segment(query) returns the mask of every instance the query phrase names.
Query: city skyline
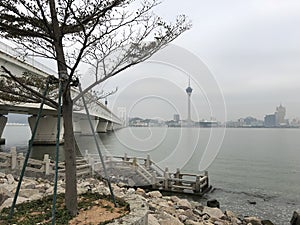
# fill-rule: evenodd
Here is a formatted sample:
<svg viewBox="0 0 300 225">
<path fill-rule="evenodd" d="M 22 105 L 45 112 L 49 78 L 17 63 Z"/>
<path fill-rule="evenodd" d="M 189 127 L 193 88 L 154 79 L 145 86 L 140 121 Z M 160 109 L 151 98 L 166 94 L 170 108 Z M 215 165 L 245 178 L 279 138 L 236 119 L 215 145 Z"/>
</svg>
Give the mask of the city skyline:
<svg viewBox="0 0 300 225">
<path fill-rule="evenodd" d="M 156 10 L 157 14 L 170 20 L 179 14 L 186 14 L 191 20 L 194 27 L 172 43 L 183 48 L 195 55 L 208 67 L 216 81 L 224 98 L 226 109 L 227 120 L 232 120 L 250 115 L 257 118 L 262 118 L 267 114 L 273 113 L 274 106 L 281 102 L 288 108 L 286 117 L 291 118 L 300 117 L 300 105 L 298 94 L 300 87 L 300 67 L 299 63 L 300 47 L 299 41 L 300 33 L 297 28 L 300 24 L 300 2 L 295 0 L 281 1 L 256 0 L 249 2 L 240 2 L 236 0 L 223 1 L 217 0 L 207 2 L 202 0 L 191 0 L 189 4 L 184 4 L 178 0 L 165 0 Z M 131 80 L 138 79 L 140 73 L 142 78 L 157 75 L 178 84 L 178 89 L 173 93 L 162 94 L 163 97 L 178 101 L 178 110 L 182 116 L 187 117 L 186 111 L 186 96 L 179 89 L 186 89 L 186 74 L 182 74 L 182 78 L 177 76 L 178 71 L 163 69 L 159 64 L 155 69 L 148 64 L 138 66 L 108 82 L 105 86 L 108 90 L 116 87 L 126 87 L 131 84 Z M 155 90 L 151 94 L 161 94 L 158 88 L 160 84 L 150 82 L 148 83 L 140 83 L 140 87 L 130 86 L 132 93 L 123 98 L 119 105 L 131 108 L 130 104 L 136 101 L 136 96 L 140 97 L 150 94 L 149 85 Z M 201 96 L 201 89 L 193 86 L 192 103 L 203 117 L 209 118 L 208 106 Z M 153 108 L 159 108 L 165 111 L 162 115 L 163 119 L 175 113 L 172 107 L 154 104 Z M 141 115 L 151 116 L 151 108 L 146 108 L 144 112 L 141 107 L 137 113 Z M 220 107 L 213 111 L 211 116 L 219 118 Z M 203 76 L 202 71 L 191 75 L 192 82 L 195 76 Z M 193 109 L 191 109 L 193 120 L 198 119 Z M 187 59 L 178 55 L 180 61 L 186 61 Z M 173 88 L 168 88 L 166 92 L 172 92 Z M 114 95 L 108 100 L 114 102 Z M 214 95 L 209 100 L 213 101 Z M 205 93 L 210 91 L 204 89 Z"/>
<path fill-rule="evenodd" d="M 235 120 L 227 120 L 223 122 L 238 121 L 244 119 L 251 118 L 256 119 L 263 122 L 266 117 L 267 116 L 274 115 L 274 118 L 277 124 L 281 124 L 287 122 L 287 120 L 289 120 L 298 119 L 300 123 L 300 117 L 290 118 L 286 117 L 286 106 L 285 108 L 281 102 L 280 105 L 275 107 L 275 110 L 273 114 L 267 114 L 267 113 L 262 117 L 256 118 L 258 117 L 251 116 L 251 114 L 249 114 L 243 117 L 239 117 L 234 119 Z M 153 117 L 144 117 L 136 115 L 133 115 L 127 118 L 138 118 L 148 120 L 152 120 L 171 121 L 188 121 L 188 118 L 183 120 L 182 115 L 178 114 L 172 114 L 174 115 L 170 115 L 169 118 L 165 119 L 161 119 L 163 118 L 159 116 Z M 198 120 L 192 120 L 193 122 L 206 121 L 215 121 L 222 122 L 215 118 L 201 118 Z M 277 119 L 275 118 L 278 117 Z"/>
</svg>

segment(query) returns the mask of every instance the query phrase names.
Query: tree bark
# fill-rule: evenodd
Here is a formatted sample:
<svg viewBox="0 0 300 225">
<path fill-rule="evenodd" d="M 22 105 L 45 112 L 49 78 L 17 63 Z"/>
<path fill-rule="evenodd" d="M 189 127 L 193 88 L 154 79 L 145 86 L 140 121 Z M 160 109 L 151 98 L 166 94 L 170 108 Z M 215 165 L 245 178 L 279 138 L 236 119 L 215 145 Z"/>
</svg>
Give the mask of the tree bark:
<svg viewBox="0 0 300 225">
<path fill-rule="evenodd" d="M 64 137 L 64 142 L 65 164 L 66 172 L 65 177 L 66 181 L 65 196 L 65 203 L 68 210 L 71 215 L 74 216 L 76 215 L 78 210 L 77 199 L 77 188 L 76 165 L 76 161 L 75 142 L 72 117 L 73 111 L 73 103 L 70 94 L 70 90 L 67 90 L 63 97 L 63 111 Z"/>
</svg>

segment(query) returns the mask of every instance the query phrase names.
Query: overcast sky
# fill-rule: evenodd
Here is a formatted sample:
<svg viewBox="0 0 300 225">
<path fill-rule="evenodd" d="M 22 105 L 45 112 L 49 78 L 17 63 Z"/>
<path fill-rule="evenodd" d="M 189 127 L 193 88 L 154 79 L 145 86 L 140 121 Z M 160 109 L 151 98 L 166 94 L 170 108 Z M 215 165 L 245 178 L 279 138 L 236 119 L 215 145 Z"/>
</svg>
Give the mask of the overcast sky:
<svg viewBox="0 0 300 225">
<path fill-rule="evenodd" d="M 262 119 L 267 114 L 274 113 L 276 107 L 281 103 L 287 108 L 287 118 L 300 117 L 300 101 L 299 97 L 300 83 L 300 1 L 294 0 L 253 0 L 249 1 L 233 0 L 212 0 L 208 1 L 200 0 L 164 0 L 162 4 L 156 9 L 156 13 L 167 20 L 172 20 L 177 14 L 186 14 L 192 22 L 193 27 L 172 43 L 195 55 L 210 71 L 220 89 L 225 101 L 227 119 L 237 119 L 241 117 L 252 116 Z M 161 68 L 161 74 L 157 68 L 148 70 L 142 69 L 131 70 L 122 78 L 118 77 L 119 82 L 123 79 L 129 83 L 130 88 L 125 84 L 125 91 L 120 87 L 117 104 L 115 102 L 116 97 L 111 97 L 110 101 L 114 102 L 114 107 L 125 105 L 130 116 L 136 115 L 154 117 L 156 113 L 158 117 L 173 117 L 174 110 L 180 113 L 184 120 L 186 116 L 187 97 L 184 90 L 187 85 L 188 79 L 186 74 L 176 75 L 170 78 L 170 74 L 177 73 L 169 68 Z M 215 108 L 215 112 L 205 113 L 210 104 L 208 102 L 201 111 L 197 105 L 206 94 L 197 89 L 197 85 L 192 80 L 191 84 L 194 90 L 192 94 L 193 114 L 193 119 L 203 118 L 208 120 L 210 115 L 219 119 L 225 114 L 216 111 L 224 111 L 222 103 L 217 102 L 213 104 L 220 104 L 219 109 Z M 145 72 L 143 79 L 150 78 L 143 83 L 140 79 L 132 78 L 135 73 L 140 75 L 141 71 Z M 170 93 L 167 96 L 161 93 L 167 92 L 172 92 L 174 99 L 171 98 Z M 160 75 L 166 79 L 161 83 Z M 213 101 L 208 95 L 207 102 Z M 192 74 L 193 79 L 199 75 Z M 110 84 L 118 82 L 111 80 Z M 205 93 L 211 87 L 206 87 Z M 155 91 L 151 92 L 152 87 Z M 167 87 L 164 82 L 168 83 Z"/>
</svg>

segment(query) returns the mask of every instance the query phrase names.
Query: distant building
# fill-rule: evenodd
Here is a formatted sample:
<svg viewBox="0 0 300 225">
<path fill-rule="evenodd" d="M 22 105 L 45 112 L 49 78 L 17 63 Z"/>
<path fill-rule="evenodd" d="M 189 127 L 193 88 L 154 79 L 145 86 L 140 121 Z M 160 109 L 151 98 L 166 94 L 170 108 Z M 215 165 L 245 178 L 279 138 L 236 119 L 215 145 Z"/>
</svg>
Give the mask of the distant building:
<svg viewBox="0 0 300 225">
<path fill-rule="evenodd" d="M 195 126 L 200 127 L 219 127 L 219 125 L 218 121 L 205 121 L 207 120 L 203 121 L 197 122 L 196 121 Z"/>
<path fill-rule="evenodd" d="M 177 122 L 181 121 L 180 120 L 180 115 L 178 114 L 174 114 L 173 120 Z"/>
<path fill-rule="evenodd" d="M 285 117 L 286 111 L 285 107 L 283 107 L 280 103 L 280 106 L 276 107 L 276 113 L 275 111 L 276 121 L 276 126 L 285 126 L 286 124 Z"/>
<path fill-rule="evenodd" d="M 270 127 L 276 127 L 277 125 L 276 119 L 276 115 L 274 114 L 269 114 L 271 115 L 266 115 L 264 118 L 264 126 L 269 128 Z"/>
<path fill-rule="evenodd" d="M 284 127 L 288 126 L 288 120 L 285 119 L 286 112 L 286 108 L 284 107 L 280 104 L 280 106 L 276 107 L 276 112 L 273 114 L 267 115 L 265 116 L 264 125 L 266 127 Z"/>
</svg>

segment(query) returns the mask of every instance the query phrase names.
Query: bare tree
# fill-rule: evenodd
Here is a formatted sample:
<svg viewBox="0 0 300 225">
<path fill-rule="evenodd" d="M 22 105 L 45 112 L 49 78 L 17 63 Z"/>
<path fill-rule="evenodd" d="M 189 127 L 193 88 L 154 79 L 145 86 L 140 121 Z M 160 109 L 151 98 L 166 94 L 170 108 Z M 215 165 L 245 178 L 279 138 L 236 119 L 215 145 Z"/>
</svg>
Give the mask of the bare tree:
<svg viewBox="0 0 300 225">
<path fill-rule="evenodd" d="M 126 69 L 145 60 L 185 31 L 191 27 L 185 16 L 179 16 L 174 24 L 168 24 L 153 13 L 153 8 L 158 5 L 158 0 L 143 0 L 139 1 L 131 0 L 17 0 L 13 1 L 0 1 L 0 32 L 1 36 L 12 41 L 25 49 L 24 53 L 56 60 L 58 77 L 62 82 L 63 92 L 62 115 L 64 119 L 64 146 L 66 166 L 66 189 L 65 200 L 67 208 L 71 215 L 75 215 L 77 211 L 76 163 L 75 146 L 72 118 L 73 102 L 80 98 L 79 95 L 72 100 L 70 90 L 80 63 L 87 63 L 95 68 L 95 80 L 84 92 L 85 94 L 98 84 Z M 35 101 L 42 97 L 33 89 L 32 95 Z M 57 107 L 57 103 L 48 100 L 52 107 Z M 26 90 L 31 92 L 27 85 Z M 2 91 L 7 92 L 7 89 Z"/>
</svg>

